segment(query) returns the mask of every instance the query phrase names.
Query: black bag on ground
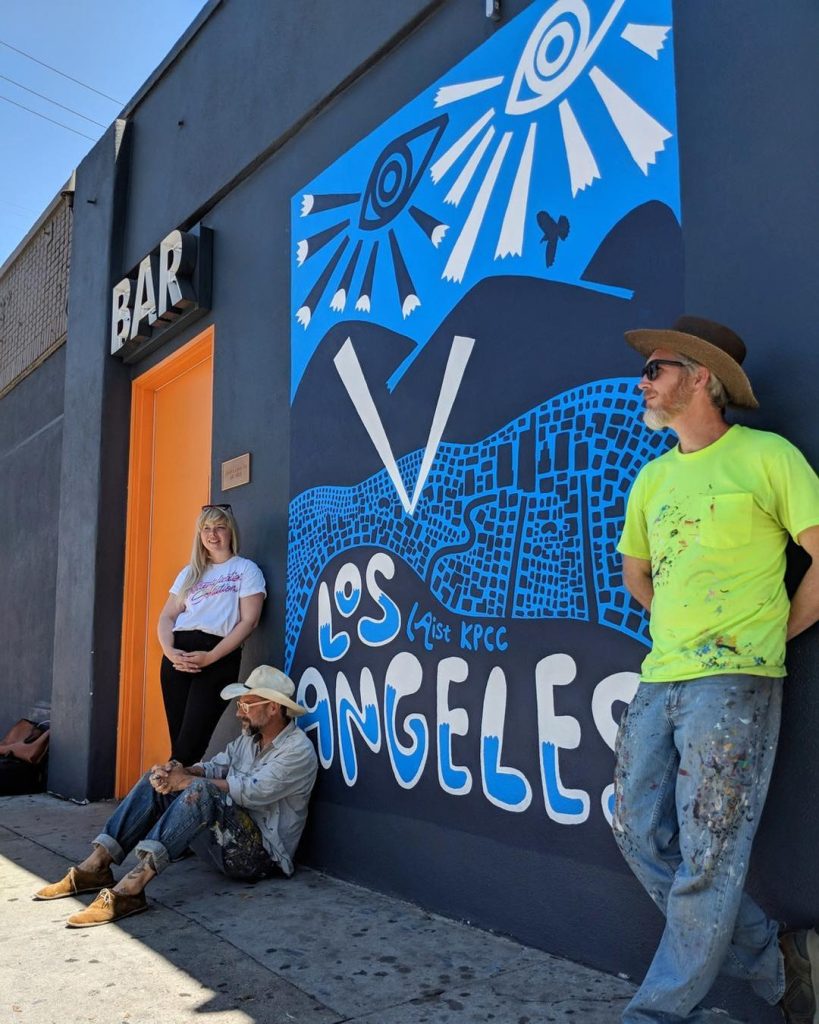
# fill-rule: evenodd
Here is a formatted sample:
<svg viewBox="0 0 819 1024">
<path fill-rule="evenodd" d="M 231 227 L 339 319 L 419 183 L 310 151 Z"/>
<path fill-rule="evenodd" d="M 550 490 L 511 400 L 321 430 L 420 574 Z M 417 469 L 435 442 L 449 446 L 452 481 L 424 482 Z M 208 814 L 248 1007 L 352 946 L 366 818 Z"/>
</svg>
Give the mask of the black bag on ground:
<svg viewBox="0 0 819 1024">
<path fill-rule="evenodd" d="M 27 794 L 41 792 L 45 789 L 46 773 L 45 765 L 47 760 L 37 764 L 31 764 L 17 758 L 12 754 L 0 756 L 0 796 Z"/>
<path fill-rule="evenodd" d="M 44 791 L 46 782 L 49 734 L 49 722 L 38 724 L 28 719 L 20 719 L 0 742 L 0 795 L 17 795 Z"/>
</svg>

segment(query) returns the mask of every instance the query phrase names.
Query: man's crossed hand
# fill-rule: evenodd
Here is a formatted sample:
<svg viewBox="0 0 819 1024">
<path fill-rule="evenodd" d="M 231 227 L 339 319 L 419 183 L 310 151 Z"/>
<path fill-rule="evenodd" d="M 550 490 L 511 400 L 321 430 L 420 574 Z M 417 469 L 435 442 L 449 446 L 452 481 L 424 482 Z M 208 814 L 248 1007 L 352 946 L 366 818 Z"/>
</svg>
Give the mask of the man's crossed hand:
<svg viewBox="0 0 819 1024">
<path fill-rule="evenodd" d="M 153 788 L 160 794 L 168 794 L 181 791 L 186 788 L 197 776 L 176 760 L 171 760 L 163 764 L 155 764 L 150 771 L 150 781 Z"/>
</svg>

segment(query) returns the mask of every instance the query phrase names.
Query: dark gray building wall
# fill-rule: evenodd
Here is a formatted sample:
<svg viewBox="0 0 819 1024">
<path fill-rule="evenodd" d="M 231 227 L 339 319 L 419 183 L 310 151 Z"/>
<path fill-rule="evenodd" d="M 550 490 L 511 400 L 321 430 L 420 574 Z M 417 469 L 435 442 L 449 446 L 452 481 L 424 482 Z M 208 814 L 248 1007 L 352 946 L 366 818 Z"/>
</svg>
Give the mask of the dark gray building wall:
<svg viewBox="0 0 819 1024">
<path fill-rule="evenodd" d="M 4 637 L 0 649 L 0 688 L 3 694 L 3 712 L 0 730 L 4 733 L 18 718 L 28 716 L 36 703 L 51 700 L 52 659 L 62 438 L 63 387 L 66 349 L 62 346 L 0 401 L 0 523 L 0 619 L 3 623 Z"/>
<path fill-rule="evenodd" d="M 686 304 L 689 309 L 734 325 L 748 343 L 747 368 L 760 401 L 760 412 L 744 417 L 747 424 L 784 434 L 803 450 L 815 468 L 819 465 L 819 430 L 815 413 L 819 359 L 816 335 L 819 206 L 816 202 L 816 169 L 819 164 L 819 121 L 805 114 L 805 102 L 819 94 L 819 7 L 806 0 L 773 6 L 732 0 L 716 5 L 703 0 L 677 2 L 677 55 L 686 272 Z M 773 781 L 751 865 L 751 887 L 765 908 L 793 926 L 813 924 L 819 915 L 819 886 L 813 853 L 819 832 L 819 768 L 811 754 L 819 724 L 815 689 L 819 671 L 819 637 L 816 627 L 789 643 L 782 732 Z M 799 550 L 790 550 L 791 579 L 794 583 L 805 565 Z"/>
<path fill-rule="evenodd" d="M 803 100 L 819 92 L 819 66 L 815 60 L 819 35 L 819 8 L 808 0 L 796 0 L 774 7 L 731 0 L 715 5 L 703 0 L 677 3 L 676 41 L 682 189 L 686 254 L 686 305 L 735 325 L 749 345 L 748 368 L 762 407 L 753 423 L 786 434 L 817 464 L 819 460 L 819 433 L 801 387 L 811 387 L 819 374 L 819 348 L 815 343 L 817 255 L 816 251 L 819 211 L 815 198 L 817 158 L 819 154 L 819 119 L 805 115 Z"/>
<path fill-rule="evenodd" d="M 83 212 L 75 220 L 72 243 L 58 547 L 49 789 L 76 799 L 97 799 L 112 794 L 115 763 L 125 526 L 130 377 L 122 363 L 109 357 L 110 290 L 114 266 L 119 262 L 120 208 L 127 169 L 127 133 L 125 123 L 116 121 L 82 163 L 77 173 L 75 208 Z"/>
<path fill-rule="evenodd" d="M 57 647 L 67 655 L 54 676 L 65 730 L 53 777 L 72 796 L 110 793 L 114 742 L 92 748 L 92 733 L 115 724 L 128 400 L 126 379 L 140 373 L 211 322 L 215 325 L 214 480 L 221 460 L 251 450 L 254 482 L 230 494 L 247 539 L 246 553 L 262 564 L 271 588 L 262 624 L 245 649 L 244 672 L 260 660 L 281 660 L 289 480 L 289 198 L 305 183 L 494 31 L 473 1 L 345 5 L 345 19 L 322 18 L 323 4 L 273 5 L 221 5 L 133 114 L 134 146 L 126 208 L 120 220 L 113 214 L 116 171 L 110 150 L 99 146 L 80 170 L 77 201 L 87 227 L 75 226 L 71 332 L 87 347 L 68 356 L 63 480 Z M 688 310 L 731 323 L 747 338 L 751 352 L 747 366 L 764 406 L 754 424 L 783 431 L 819 462 L 819 441 L 806 388 L 815 390 L 815 263 L 806 247 L 818 228 L 812 180 L 819 150 L 816 124 L 799 117 L 800 99 L 816 95 L 819 12 L 806 0 L 775 9 L 761 0 L 714 5 L 704 0 L 676 4 L 675 34 L 686 263 L 685 292 Z M 640 975 L 658 936 L 660 920 L 611 847 L 607 854 L 518 849 L 463 831 L 330 803 L 318 797 L 302 854 L 309 863 L 604 968 Z M 819 828 L 814 812 L 817 779 L 807 756 L 818 716 L 809 694 L 819 655 L 815 631 L 793 644 L 782 750 L 754 867 L 754 886 L 768 909 L 793 921 L 819 918 L 819 897 L 810 854 Z M 127 370 L 107 357 L 108 289 L 172 228 L 198 217 L 215 232 L 213 313 L 145 361 Z M 508 19 L 528 5 L 522 0 L 503 4 Z M 97 208 L 80 208 L 81 195 L 97 198 Z M 101 537 L 101 523 L 118 524 Z"/>
</svg>

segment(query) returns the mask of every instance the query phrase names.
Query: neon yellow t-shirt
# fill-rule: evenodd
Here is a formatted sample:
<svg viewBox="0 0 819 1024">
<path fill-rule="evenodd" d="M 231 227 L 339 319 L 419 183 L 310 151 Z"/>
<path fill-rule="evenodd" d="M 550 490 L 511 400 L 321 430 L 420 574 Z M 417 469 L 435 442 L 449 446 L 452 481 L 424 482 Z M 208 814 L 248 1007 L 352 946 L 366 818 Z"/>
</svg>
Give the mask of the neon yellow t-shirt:
<svg viewBox="0 0 819 1024">
<path fill-rule="evenodd" d="M 785 553 L 788 534 L 795 539 L 803 529 L 819 524 L 819 479 L 799 450 L 780 436 L 734 424 L 719 440 L 699 451 L 683 454 L 676 447 L 643 467 L 629 495 L 625 524 L 618 551 L 633 558 L 650 559 L 654 592 L 650 621 L 652 649 L 643 662 L 641 677 L 646 682 L 669 682 L 732 672 L 780 678 L 785 675 L 785 634 L 790 605 L 784 585 Z"/>
</svg>

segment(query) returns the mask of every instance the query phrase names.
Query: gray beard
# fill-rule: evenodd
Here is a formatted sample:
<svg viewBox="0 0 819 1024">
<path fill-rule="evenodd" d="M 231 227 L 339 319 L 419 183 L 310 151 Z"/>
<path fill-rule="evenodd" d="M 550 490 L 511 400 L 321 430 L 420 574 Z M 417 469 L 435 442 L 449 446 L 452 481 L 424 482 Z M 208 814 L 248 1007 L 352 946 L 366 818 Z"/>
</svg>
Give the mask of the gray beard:
<svg viewBox="0 0 819 1024">
<path fill-rule="evenodd" d="M 664 410 L 646 409 L 643 414 L 643 422 L 648 428 L 653 431 L 665 429 L 668 425 L 669 419 L 668 413 Z"/>
<path fill-rule="evenodd" d="M 677 387 L 668 397 L 665 405 L 659 408 L 645 408 L 643 415 L 643 422 L 649 429 L 654 431 L 667 428 L 671 422 L 676 416 L 685 411 L 690 403 L 692 396 L 690 385 L 685 377 L 679 383 Z"/>
</svg>

